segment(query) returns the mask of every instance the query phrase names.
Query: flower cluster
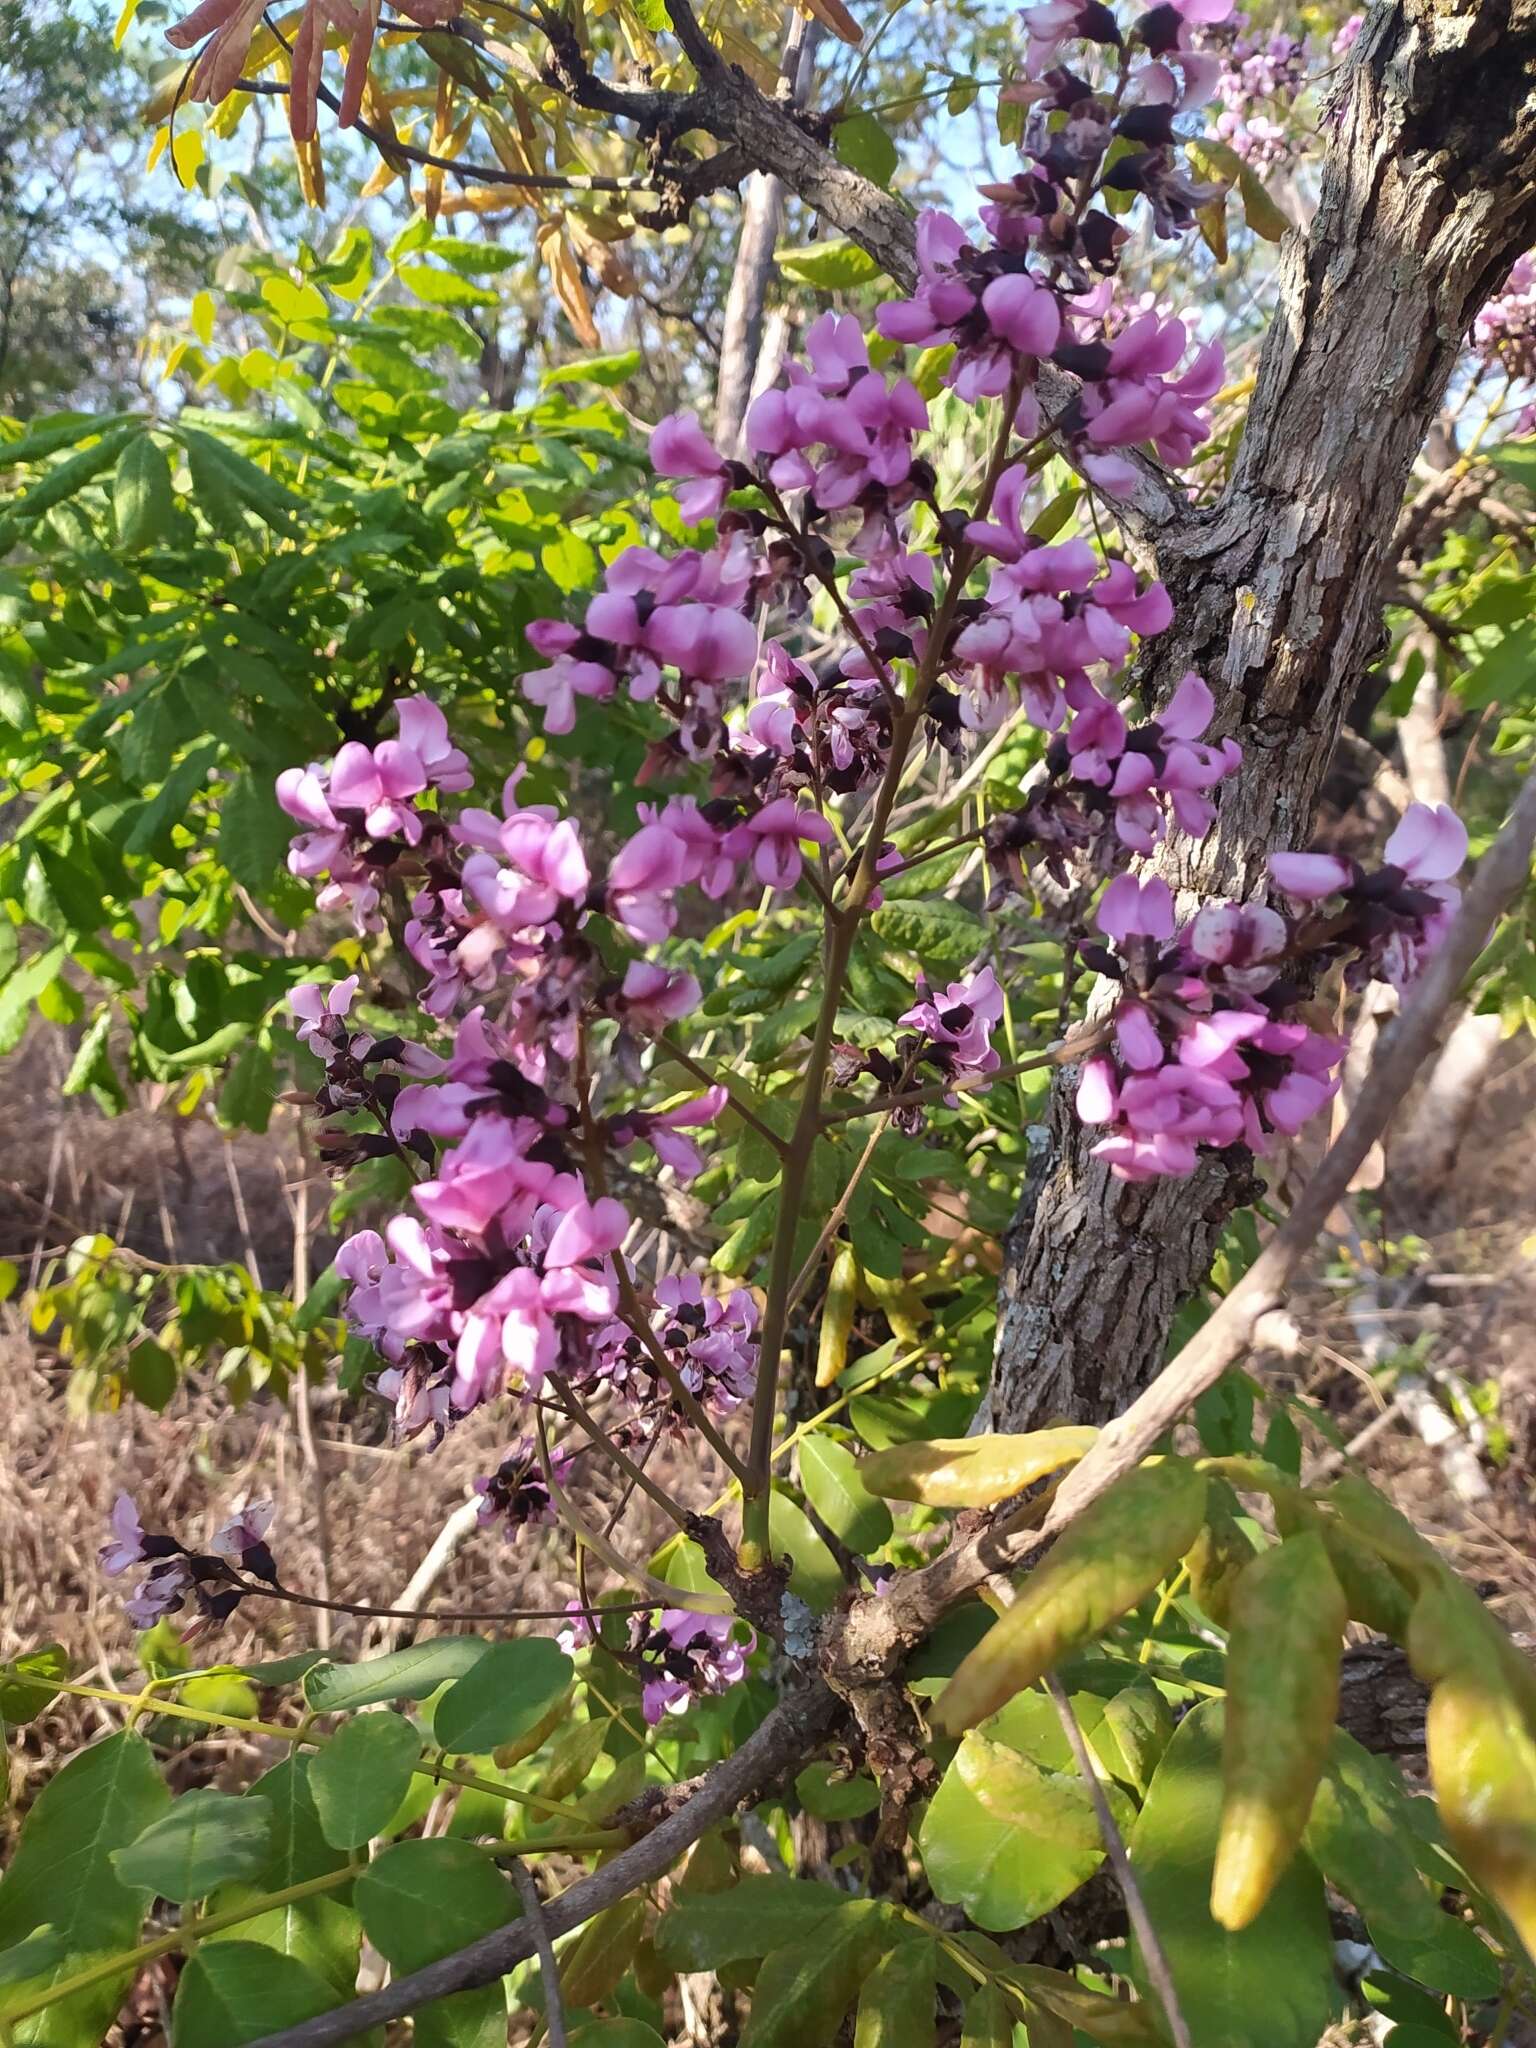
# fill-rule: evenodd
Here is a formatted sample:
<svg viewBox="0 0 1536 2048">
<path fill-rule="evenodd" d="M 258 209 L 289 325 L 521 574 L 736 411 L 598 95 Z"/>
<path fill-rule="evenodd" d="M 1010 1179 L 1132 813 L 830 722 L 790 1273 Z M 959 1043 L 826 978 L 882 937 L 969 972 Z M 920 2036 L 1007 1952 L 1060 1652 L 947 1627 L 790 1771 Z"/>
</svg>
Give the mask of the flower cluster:
<svg viewBox="0 0 1536 2048">
<path fill-rule="evenodd" d="M 633 1613 L 629 1618 L 626 1643 L 613 1651 L 640 1679 L 643 1716 L 648 1725 L 657 1725 L 666 1715 L 684 1714 L 694 1698 L 724 1693 L 745 1676 L 748 1658 L 756 1646 L 755 1634 L 730 1616 L 669 1607 Z M 588 1613 L 573 1602 L 568 1609 L 571 1619 L 559 1638 L 568 1655 L 595 1642 L 597 1636 Z"/>
<path fill-rule="evenodd" d="M 1279 1136 L 1293 1136 L 1335 1094 L 1345 1041 L 1313 1027 L 1304 1013 L 1306 992 L 1322 967 L 1339 960 L 1351 986 L 1377 977 L 1406 987 L 1439 944 L 1460 897 L 1450 880 L 1466 855 L 1466 832 L 1448 807 L 1412 804 L 1386 846 L 1386 866 L 1368 875 L 1354 861 L 1320 852 L 1273 855 L 1270 871 L 1278 890 L 1295 905 L 1341 904 L 1335 915 L 1287 914 L 1264 904 L 1211 903 L 1176 931 L 1173 898 L 1165 882 L 1121 875 L 1104 891 L 1096 922 L 1114 950 L 1085 944 L 1084 957 L 1122 985 L 1111 1019 L 1111 1047 L 1084 1062 L 1075 1099 L 1079 1117 L 1109 1133 L 1093 1148 L 1122 1179 L 1193 1172 L 1200 1149 L 1243 1143 L 1262 1155 Z"/>
<path fill-rule="evenodd" d="M 125 1603 L 126 1616 L 137 1628 L 148 1628 L 165 1615 L 180 1611 L 190 1598 L 199 1612 L 198 1626 L 227 1620 L 250 1589 L 239 1581 L 253 1577 L 273 1586 L 278 1585 L 275 1562 L 265 1539 L 274 1519 L 274 1505 L 269 1499 L 246 1504 L 219 1528 L 203 1553 L 192 1551 L 168 1534 L 145 1532 L 135 1503 L 127 1493 L 117 1495 L 110 1517 L 111 1540 L 99 1551 L 101 1567 L 113 1577 L 141 1564 L 148 1572 Z"/>
<path fill-rule="evenodd" d="M 1298 132 L 1284 119 L 1307 84 L 1310 56 L 1306 36 L 1295 36 L 1282 29 L 1250 32 L 1246 17 L 1241 17 L 1203 34 L 1202 45 L 1218 55 L 1221 66 L 1215 93 L 1222 110 L 1215 120 L 1215 133 L 1260 175 L 1287 166 L 1297 156 Z"/>
<path fill-rule="evenodd" d="M 730 1413 L 751 1397 L 757 1370 L 757 1304 L 749 1289 L 736 1289 L 724 1295 L 705 1294 L 697 1275 L 671 1276 L 657 1283 L 648 1337 L 617 1320 L 597 1333 L 584 1377 L 593 1385 L 608 1386 L 636 1413 L 638 1434 L 649 1436 L 661 1422 L 681 1429 L 684 1419 L 656 1356 L 658 1349 L 683 1385 L 708 1411 L 720 1417 Z"/>
<path fill-rule="evenodd" d="M 466 756 L 450 743 L 446 718 L 439 707 L 420 697 L 398 705 L 399 738 L 371 746 L 348 740 L 332 761 L 284 771 L 277 780 L 277 798 L 285 812 L 310 830 L 293 840 L 287 864 L 296 877 L 328 880 L 316 899 L 319 909 L 350 908 L 358 933 L 377 928 L 381 878 L 402 859 L 441 834 L 441 820 L 417 801 L 430 789 L 449 794 L 467 790 L 472 780 Z"/>
<path fill-rule="evenodd" d="M 1526 254 L 1517 260 L 1501 290 L 1486 302 L 1476 316 L 1471 335 L 1472 348 L 1486 363 L 1499 365 L 1513 377 L 1522 381 L 1536 380 L 1536 254 Z"/>
<path fill-rule="evenodd" d="M 1132 728 L 1120 707 L 1083 683 L 1068 685 L 1065 695 L 1077 712 L 1068 731 L 1051 742 L 1043 776 L 1024 805 L 997 815 L 987 826 L 985 844 L 995 879 L 993 907 L 1013 891 L 1026 892 L 1026 867 L 1037 860 L 1064 884 L 1071 857 L 1086 853 L 1096 869 L 1112 870 L 1136 853 L 1149 854 L 1164 840 L 1170 823 L 1192 839 L 1204 838 L 1216 814 L 1210 791 L 1241 766 L 1241 748 L 1229 738 L 1218 746 L 1202 742 L 1214 712 L 1214 699 L 1202 678 L 1189 671 L 1158 716 Z"/>
<path fill-rule="evenodd" d="M 1339 912 L 1309 927 L 1306 936 L 1313 953 L 1344 962 L 1345 983 L 1358 989 L 1375 978 L 1406 989 L 1441 942 L 1460 903 L 1461 893 L 1452 880 L 1465 860 L 1468 844 L 1465 827 L 1447 804 L 1412 803 L 1385 845 L 1383 867 L 1368 874 L 1353 859 L 1319 852 L 1275 854 L 1269 861 L 1270 873 L 1278 888 L 1295 904 L 1318 905 L 1337 899 Z"/>
<path fill-rule="evenodd" d="M 509 1542 L 528 1526 L 554 1526 L 557 1517 L 550 1489 L 533 1439 L 523 1435 L 512 1444 L 494 1472 L 474 1479 L 474 1492 L 480 1496 L 477 1517 L 481 1525 L 499 1524 Z M 570 1453 L 557 1447 L 550 1452 L 550 1472 L 557 1486 L 563 1490 L 569 1479 L 574 1461 Z"/>
</svg>

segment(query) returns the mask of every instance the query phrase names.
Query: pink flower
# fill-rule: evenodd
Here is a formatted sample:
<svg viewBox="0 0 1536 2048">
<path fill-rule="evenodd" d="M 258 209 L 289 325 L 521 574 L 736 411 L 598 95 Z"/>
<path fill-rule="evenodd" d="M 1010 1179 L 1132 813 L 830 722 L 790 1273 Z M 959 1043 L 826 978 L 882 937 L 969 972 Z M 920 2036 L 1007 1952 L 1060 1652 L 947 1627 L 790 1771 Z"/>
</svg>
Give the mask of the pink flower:
<svg viewBox="0 0 1536 2048">
<path fill-rule="evenodd" d="M 1172 938 L 1174 926 L 1174 905 L 1171 890 L 1160 878 L 1154 877 L 1142 882 L 1129 873 L 1115 878 L 1106 888 L 1097 908 L 1096 921 L 1102 933 L 1122 945 L 1138 936 L 1162 943 Z"/>
<path fill-rule="evenodd" d="M 634 959 L 627 965 L 621 986 L 620 999 L 624 1015 L 654 1035 L 660 1034 L 666 1027 L 696 1009 L 701 999 L 700 983 L 691 973 L 672 971 L 654 963 Z"/>
<path fill-rule="evenodd" d="M 550 1267 L 576 1266 L 594 1257 L 601 1257 L 618 1250 L 628 1232 L 630 1219 L 622 1204 L 605 1196 L 594 1203 L 579 1200 L 559 1219 L 545 1254 L 545 1264 Z"/>
<path fill-rule="evenodd" d="M 803 870 L 802 841 L 810 841 L 822 846 L 831 843 L 835 836 L 829 823 L 819 813 L 801 808 L 789 796 L 773 800 L 738 828 L 751 848 L 751 861 L 754 873 L 763 885 L 781 892 L 795 887 Z"/>
<path fill-rule="evenodd" d="M 1445 882 L 1458 872 L 1466 857 L 1469 842 L 1465 827 L 1448 804 L 1411 803 L 1385 846 L 1384 860 L 1401 868 L 1410 880 L 1421 883 Z"/>
<path fill-rule="evenodd" d="M 1349 886 L 1354 874 L 1353 864 L 1341 857 L 1323 854 L 1281 852 L 1269 856 L 1268 869 L 1271 877 L 1280 889 L 1294 900 L 1302 902 L 1320 901 L 1340 892 Z"/>
<path fill-rule="evenodd" d="M 346 1016 L 359 986 L 359 976 L 353 975 L 330 985 L 311 983 L 300 984 L 289 995 L 289 1009 L 299 1021 L 297 1035 L 301 1043 L 311 1044 L 318 1038 L 325 1042 L 331 1036 L 330 1027 Z"/>
<path fill-rule="evenodd" d="M 679 508 L 686 523 L 694 525 L 717 516 L 730 487 L 727 465 L 691 411 L 666 416 L 651 432 L 650 455 L 659 476 L 689 480 L 692 488 L 679 493 Z"/>
</svg>

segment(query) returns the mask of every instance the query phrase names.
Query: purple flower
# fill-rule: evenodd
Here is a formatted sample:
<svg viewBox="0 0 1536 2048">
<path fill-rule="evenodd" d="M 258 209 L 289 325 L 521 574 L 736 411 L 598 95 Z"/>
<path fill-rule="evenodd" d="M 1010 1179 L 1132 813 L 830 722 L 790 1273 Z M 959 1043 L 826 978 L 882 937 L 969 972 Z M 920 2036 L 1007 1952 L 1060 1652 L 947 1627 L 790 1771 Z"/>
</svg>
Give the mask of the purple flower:
<svg viewBox="0 0 1536 2048">
<path fill-rule="evenodd" d="M 738 1623 L 729 1615 L 703 1614 L 680 1608 L 665 1608 L 652 1625 L 643 1615 L 634 1617 L 631 1646 L 644 1674 L 642 1685 L 642 1711 L 648 1725 L 655 1725 L 667 1714 L 682 1714 L 696 1696 L 722 1693 L 745 1676 L 747 1659 L 755 1645 L 755 1637 L 749 1630 L 744 1641 L 737 1636 Z"/>
<path fill-rule="evenodd" d="M 557 1515 L 532 1437 L 521 1436 L 510 1446 L 494 1473 L 475 1478 L 474 1491 L 481 1496 L 477 1513 L 480 1524 L 501 1523 L 505 1539 L 511 1542 L 524 1527 L 554 1525 Z M 557 1447 L 550 1452 L 550 1468 L 555 1480 L 562 1489 L 566 1486 L 573 1463 L 571 1455 Z"/>
<path fill-rule="evenodd" d="M 144 1534 L 136 1505 L 129 1494 L 119 1492 L 115 1499 L 110 1518 L 112 1540 L 100 1548 L 99 1557 L 103 1571 L 115 1576 L 145 1559 Z"/>
</svg>

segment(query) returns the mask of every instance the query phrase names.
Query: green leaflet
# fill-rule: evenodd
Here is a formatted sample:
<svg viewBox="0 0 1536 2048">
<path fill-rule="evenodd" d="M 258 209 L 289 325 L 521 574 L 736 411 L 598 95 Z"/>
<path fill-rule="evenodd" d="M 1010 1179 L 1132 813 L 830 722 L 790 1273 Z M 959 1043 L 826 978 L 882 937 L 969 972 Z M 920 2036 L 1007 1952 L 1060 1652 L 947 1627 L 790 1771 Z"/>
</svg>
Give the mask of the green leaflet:
<svg viewBox="0 0 1536 2048">
<path fill-rule="evenodd" d="M 803 1939 L 767 1954 L 754 1986 L 751 2012 L 741 2037 L 741 2048 L 827 2048 L 865 1979 L 890 1941 L 889 1909 L 872 1900 L 850 1899 Z"/>
<path fill-rule="evenodd" d="M 112 1859 L 122 1882 L 184 1905 L 204 1897 L 225 1881 L 253 1878 L 264 1868 L 270 1855 L 273 1827 L 271 1809 L 259 1795 L 231 1796 L 208 1786 L 187 1790 L 174 1800 L 169 1811 L 124 1847 L 114 1851 Z"/>
<path fill-rule="evenodd" d="M 308 1762 L 309 1785 L 319 1823 L 327 1842 L 339 1849 L 358 1848 L 385 1830 L 409 1790 L 421 1750 L 421 1735 L 411 1722 L 396 1712 L 365 1713 L 345 1723 Z"/>
<path fill-rule="evenodd" d="M 259 1778 L 246 1796 L 262 1800 L 270 1814 L 271 1836 L 267 1859 L 253 1879 L 225 1886 L 207 1902 L 210 1911 L 219 1912 L 254 1903 L 262 1897 L 344 1869 L 347 1854 L 329 1845 L 322 1834 L 308 1779 L 310 1758 L 293 1755 Z M 344 1887 L 267 1909 L 223 1934 L 208 1936 L 202 1947 L 226 1941 L 255 1944 L 278 1956 L 292 1957 L 339 1992 L 349 1992 L 356 1976 L 360 1928 Z"/>
<path fill-rule="evenodd" d="M 424 1699 L 446 1681 L 463 1677 L 490 1647 L 480 1638 L 469 1636 L 438 1637 L 358 1664 L 341 1664 L 328 1661 L 311 1667 L 303 1677 L 305 1700 L 315 1712 L 354 1711 L 360 1707 L 402 1699 Z"/>
<path fill-rule="evenodd" d="M 265 1945 L 239 1940 L 201 1944 L 179 1979 L 173 2016 L 172 2048 L 231 2048 L 328 2011 L 343 2001 L 337 1989 L 292 1955 L 273 1954 Z"/>
<path fill-rule="evenodd" d="M 519 1904 L 509 1883 L 486 1858 L 467 1843 L 452 1838 L 400 1842 L 375 1859 L 357 1881 L 354 1894 L 367 1936 L 398 1972 L 412 1971 L 518 1916 Z M 502 2048 L 506 2037 L 505 2001 L 499 1984 L 458 1993 L 423 2010 L 416 2020 L 417 2048 Z"/>
<path fill-rule="evenodd" d="M 1023 1927 L 1058 1905 L 1092 1875 L 1104 1858 L 1103 1842 L 1088 1789 L 1079 1776 L 1046 1769 L 1016 1751 L 972 1731 L 965 1736 L 925 1816 L 918 1841 L 930 1883 L 941 1901 L 962 1905 L 976 1925 L 1001 1933 Z M 1132 1809 L 1124 1794 L 1112 1787 L 1109 1795 L 1122 1829 L 1130 1824 Z"/>
<path fill-rule="evenodd" d="M 859 1463 L 845 1447 L 820 1431 L 803 1438 L 798 1451 L 801 1482 L 813 1507 L 834 1534 L 857 1555 L 868 1555 L 890 1539 L 893 1524 L 889 1510 L 867 1490 L 861 1477 Z"/>
<path fill-rule="evenodd" d="M 658 1953 L 677 1972 L 716 1970 L 730 1963 L 766 1955 L 769 1951 L 805 1938 L 849 1904 L 848 1895 L 829 1885 L 807 1880 L 753 1876 L 719 1891 L 678 1890 L 656 1926 L 654 1939 Z"/>
<path fill-rule="evenodd" d="M 433 1715 L 433 1736 L 441 1748 L 452 1753 L 485 1754 L 513 1741 L 536 1723 L 569 1687 L 574 1670 L 570 1659 L 553 1640 L 541 1637 L 523 1637 L 490 1645 L 466 1673 L 455 1681 L 437 1703 Z"/>
<path fill-rule="evenodd" d="M 17 1943 L 48 1922 L 64 1944 L 62 1959 L 49 1965 L 38 1978 L 15 1985 L 0 2000 L 1 2016 L 98 1959 L 133 1946 L 149 1897 L 120 1878 L 111 1857 L 163 1814 L 171 1800 L 146 1741 L 127 1730 L 78 1753 L 44 1787 L 28 1814 L 8 1872 L 0 1883 L 0 1949 Z M 131 1972 L 73 1995 L 14 2026 L 17 2048 L 78 2048 L 104 2033 L 121 2001 Z"/>
<path fill-rule="evenodd" d="M 888 1949 L 865 1979 L 859 1993 L 853 2048 L 929 2048 L 934 2036 L 934 2019 L 936 1946 L 932 1941 L 921 1936 Z"/>
<path fill-rule="evenodd" d="M 1210 1915 L 1210 1888 L 1223 1804 L 1222 1767 L 1223 1704 L 1213 1700 L 1194 1709 L 1179 1726 L 1151 1784 L 1148 1798 L 1127 1840 L 1150 1917 L 1165 1951 L 1192 2039 L 1233 2048 L 1313 2048 L 1329 2025 L 1334 1993 L 1332 1940 L 1321 1879 L 1305 1857 L 1294 1858 L 1252 1924 L 1235 1933 L 1220 1927 Z M 1133 1944 L 1133 1967 L 1145 1998 L 1156 2002 Z"/>
</svg>

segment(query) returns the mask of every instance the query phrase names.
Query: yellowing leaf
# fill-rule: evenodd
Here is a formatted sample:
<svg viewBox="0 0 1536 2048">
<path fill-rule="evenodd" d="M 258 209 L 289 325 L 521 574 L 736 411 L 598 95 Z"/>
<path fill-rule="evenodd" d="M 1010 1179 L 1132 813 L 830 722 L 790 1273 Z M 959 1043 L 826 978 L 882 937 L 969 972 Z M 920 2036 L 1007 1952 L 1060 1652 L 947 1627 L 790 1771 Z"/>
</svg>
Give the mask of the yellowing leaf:
<svg viewBox="0 0 1536 2048">
<path fill-rule="evenodd" d="M 1093 1640 L 1150 1592 L 1193 1544 L 1204 1519 L 1206 1481 L 1186 1460 L 1167 1458 L 1129 1472 L 1069 1526 L 1043 1564 L 1027 1578 L 1015 1602 L 962 1663 L 932 1712 L 934 1721 L 945 1733 L 958 1733 L 985 1718 L 1016 1693 L 1033 1684 L 1071 1651 Z"/>
<path fill-rule="evenodd" d="M 1339 1657 L 1348 1608 L 1319 1534 L 1309 1529 L 1266 1551 L 1242 1568 L 1232 1592 L 1224 1756 L 1224 1800 L 1210 1905 L 1217 1922 L 1233 1932 L 1249 1926 L 1262 1909 L 1301 1841 L 1330 1748 L 1337 1705 Z"/>
<path fill-rule="evenodd" d="M 911 1442 L 879 1452 L 865 1460 L 860 1472 L 867 1489 L 884 1497 L 942 1507 L 982 1508 L 1008 1500 L 1045 1475 L 1083 1457 L 1099 1433 L 1092 1427 L 1062 1427 L 1013 1436 L 984 1436 Z"/>
</svg>

